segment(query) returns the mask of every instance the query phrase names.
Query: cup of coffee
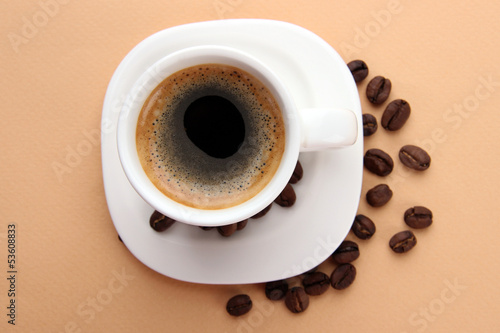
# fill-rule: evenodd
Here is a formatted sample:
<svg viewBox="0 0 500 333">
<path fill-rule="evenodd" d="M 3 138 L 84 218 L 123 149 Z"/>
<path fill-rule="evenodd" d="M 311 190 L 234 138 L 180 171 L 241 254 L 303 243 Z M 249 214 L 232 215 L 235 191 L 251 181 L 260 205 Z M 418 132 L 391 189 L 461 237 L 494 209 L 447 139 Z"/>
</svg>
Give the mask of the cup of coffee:
<svg viewBox="0 0 500 333">
<path fill-rule="evenodd" d="M 168 55 L 158 61 L 142 74 L 133 86 L 120 113 L 117 130 L 117 143 L 120 160 L 127 178 L 139 195 L 156 210 L 178 221 L 198 226 L 221 226 L 241 221 L 257 213 L 273 202 L 287 184 L 293 172 L 300 152 L 349 146 L 355 143 L 357 136 L 357 117 L 352 111 L 329 106 L 298 110 L 284 82 L 269 68 L 254 56 L 233 48 L 223 46 L 205 45 L 183 49 Z"/>
</svg>

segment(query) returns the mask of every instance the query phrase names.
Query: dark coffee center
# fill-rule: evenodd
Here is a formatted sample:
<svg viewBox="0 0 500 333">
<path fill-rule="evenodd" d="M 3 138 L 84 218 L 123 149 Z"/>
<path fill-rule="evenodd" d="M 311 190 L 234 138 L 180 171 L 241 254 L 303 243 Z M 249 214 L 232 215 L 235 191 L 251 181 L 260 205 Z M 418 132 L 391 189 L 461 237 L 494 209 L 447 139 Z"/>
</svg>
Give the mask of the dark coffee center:
<svg viewBox="0 0 500 333">
<path fill-rule="evenodd" d="M 210 156 L 217 158 L 226 158 L 231 156 L 237 152 L 244 140 L 245 134 L 245 127 L 243 117 L 234 104 L 228 100 L 220 96 L 211 95 L 202 97 L 197 99 L 188 106 L 184 116 L 184 127 L 188 137 L 196 146 Z"/>
</svg>

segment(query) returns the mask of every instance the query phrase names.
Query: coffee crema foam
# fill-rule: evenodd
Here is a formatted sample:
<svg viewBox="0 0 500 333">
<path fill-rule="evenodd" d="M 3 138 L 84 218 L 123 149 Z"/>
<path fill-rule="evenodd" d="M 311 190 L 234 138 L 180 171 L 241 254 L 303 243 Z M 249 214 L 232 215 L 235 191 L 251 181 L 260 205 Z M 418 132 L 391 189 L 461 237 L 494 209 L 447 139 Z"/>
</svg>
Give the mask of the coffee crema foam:
<svg viewBox="0 0 500 333">
<path fill-rule="evenodd" d="M 281 110 L 273 95 L 259 80 L 247 72 L 232 66 L 217 64 L 203 64 L 184 69 L 169 76 L 154 89 L 146 101 L 140 113 L 136 133 L 137 150 L 143 168 L 149 178 L 160 191 L 170 198 L 187 206 L 204 209 L 219 209 L 231 207 L 249 200 L 262 190 L 271 180 L 279 166 L 285 147 L 285 129 Z M 183 123 L 185 111 L 192 102 L 204 96 L 220 96 L 228 100 L 236 106 L 244 121 L 245 131 L 244 141 L 236 153 L 226 158 L 217 158 L 210 156 L 196 146 L 188 137 Z"/>
</svg>

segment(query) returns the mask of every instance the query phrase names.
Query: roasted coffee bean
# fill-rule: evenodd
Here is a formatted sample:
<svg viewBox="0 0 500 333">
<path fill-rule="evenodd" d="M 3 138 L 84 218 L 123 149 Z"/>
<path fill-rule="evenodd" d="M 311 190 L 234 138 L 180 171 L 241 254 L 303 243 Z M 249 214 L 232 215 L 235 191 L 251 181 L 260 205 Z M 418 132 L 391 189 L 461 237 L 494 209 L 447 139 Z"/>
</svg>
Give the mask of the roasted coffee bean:
<svg viewBox="0 0 500 333">
<path fill-rule="evenodd" d="M 265 293 L 267 298 L 271 300 L 279 300 L 283 298 L 288 290 L 288 283 L 284 280 L 279 280 L 277 281 L 267 282 L 265 286 Z"/>
<path fill-rule="evenodd" d="M 248 222 L 248 219 L 241 221 L 237 223 L 236 222 L 237 228 L 237 230 L 241 230 L 245 228 Z"/>
<path fill-rule="evenodd" d="M 384 205 L 392 198 L 393 194 L 392 190 L 390 189 L 388 185 L 384 184 L 380 184 L 369 190 L 366 194 L 366 199 L 369 205 L 373 207 L 380 207 Z"/>
<path fill-rule="evenodd" d="M 368 84 L 366 90 L 366 95 L 369 101 L 374 104 L 381 104 L 387 100 L 391 91 L 391 81 L 383 76 L 375 76 Z"/>
<path fill-rule="evenodd" d="M 293 287 L 287 291 L 285 298 L 285 303 L 287 307 L 291 312 L 296 313 L 300 313 L 306 310 L 309 305 L 309 297 L 306 293 L 302 287 Z"/>
<path fill-rule="evenodd" d="M 225 237 L 228 237 L 232 235 L 237 229 L 237 223 L 233 223 L 233 224 L 222 226 L 217 227 L 218 233 Z"/>
<path fill-rule="evenodd" d="M 404 253 L 409 251 L 416 245 L 417 241 L 416 237 L 415 236 L 412 231 L 408 230 L 406 230 L 395 234 L 389 241 L 389 245 L 392 250 L 397 253 Z"/>
<path fill-rule="evenodd" d="M 330 279 L 331 286 L 335 289 L 340 290 L 344 289 L 350 286 L 354 282 L 356 275 L 356 267 L 349 263 L 347 263 L 338 266 L 332 273 Z"/>
<path fill-rule="evenodd" d="M 417 229 L 421 229 L 429 227 L 432 224 L 433 218 L 432 212 L 428 208 L 420 206 L 416 206 L 406 210 L 404 214 L 404 220 L 407 225 L 413 228 Z"/>
<path fill-rule="evenodd" d="M 256 214 L 251 217 L 253 219 L 258 219 L 262 217 L 268 213 L 272 207 L 272 203 L 269 205 L 261 211 L 260 212 Z"/>
<path fill-rule="evenodd" d="M 226 309 L 229 314 L 233 316 L 239 316 L 247 313 L 251 310 L 252 306 L 252 301 L 248 295 L 244 294 L 240 294 L 233 297 L 227 302 Z"/>
<path fill-rule="evenodd" d="M 205 231 L 208 231 L 214 229 L 215 227 L 200 226 L 201 229 Z"/>
<path fill-rule="evenodd" d="M 297 163 L 292 175 L 289 181 L 290 184 L 295 184 L 302 179 L 303 175 L 303 169 L 300 162 L 298 160 Z"/>
<path fill-rule="evenodd" d="M 288 207 L 292 206 L 295 202 L 296 200 L 296 196 L 295 192 L 293 188 L 290 184 L 287 184 L 283 191 L 281 193 L 275 200 L 274 202 L 283 207 Z"/>
<path fill-rule="evenodd" d="M 304 287 L 305 292 L 309 295 L 315 296 L 323 294 L 329 287 L 330 283 L 330 279 L 328 275 L 322 272 L 314 272 L 306 275 L 303 280 L 302 283 Z"/>
<path fill-rule="evenodd" d="M 399 154 L 399 158 L 402 163 L 406 166 L 410 168 L 418 171 L 422 171 L 428 169 L 430 165 L 431 159 L 427 152 L 421 148 L 413 145 L 405 145 L 400 149 Z"/>
<path fill-rule="evenodd" d="M 344 240 L 339 246 L 333 253 L 331 257 L 335 263 L 340 264 L 349 263 L 357 259 L 360 254 L 358 244 L 352 241 Z"/>
<path fill-rule="evenodd" d="M 367 170 L 377 175 L 382 176 L 387 176 L 392 172 L 394 165 L 393 159 L 385 152 L 379 149 L 374 148 L 367 150 L 364 156 L 364 165 Z"/>
<path fill-rule="evenodd" d="M 118 240 L 123 243 L 123 241 L 120 236 L 119 234 L 118 236 Z"/>
<path fill-rule="evenodd" d="M 410 115 L 411 111 L 410 104 L 406 101 L 401 99 L 397 99 L 388 104 L 382 116 L 381 120 L 381 124 L 384 129 L 391 131 L 395 131 L 401 129 L 408 119 Z"/>
<path fill-rule="evenodd" d="M 172 219 L 155 210 L 151 216 L 150 219 L 150 226 L 156 231 L 161 232 L 166 230 L 172 226 L 175 222 L 176 221 Z"/>
<path fill-rule="evenodd" d="M 365 62 L 361 60 L 353 60 L 347 64 L 348 67 L 351 72 L 356 83 L 358 83 L 364 80 L 368 75 L 369 71 L 367 66 Z"/>
<path fill-rule="evenodd" d="M 363 126 L 363 134 L 366 138 L 366 136 L 370 136 L 375 133 L 378 127 L 376 118 L 373 115 L 364 113 L 362 116 Z"/>
<path fill-rule="evenodd" d="M 376 228 L 374 222 L 369 218 L 364 215 L 360 214 L 355 217 L 355 218 L 351 229 L 355 235 L 359 238 L 364 240 L 369 239 L 372 237 L 376 230 Z"/>
</svg>

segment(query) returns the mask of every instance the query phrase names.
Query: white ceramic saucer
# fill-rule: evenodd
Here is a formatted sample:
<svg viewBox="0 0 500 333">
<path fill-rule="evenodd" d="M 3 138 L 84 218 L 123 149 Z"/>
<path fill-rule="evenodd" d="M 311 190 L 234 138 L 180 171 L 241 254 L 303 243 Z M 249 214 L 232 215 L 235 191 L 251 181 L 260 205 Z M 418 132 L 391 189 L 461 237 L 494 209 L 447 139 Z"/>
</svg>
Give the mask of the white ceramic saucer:
<svg viewBox="0 0 500 333">
<path fill-rule="evenodd" d="M 336 249 L 349 231 L 357 210 L 361 191 L 363 143 L 361 110 L 357 88 L 347 67 L 337 65 L 344 61 L 324 40 L 307 30 L 292 24 L 277 21 L 253 19 L 213 21 L 183 25 L 158 32 L 138 44 L 124 59 L 115 72 L 109 84 L 104 103 L 102 119 L 102 157 L 105 192 L 110 213 L 116 229 L 128 249 L 143 263 L 157 272 L 176 279 L 192 282 L 214 284 L 236 284 L 264 282 L 290 277 L 304 272 L 321 263 Z M 186 47 L 207 44 L 224 45 L 238 48 L 261 59 L 284 79 L 299 108 L 336 106 L 353 110 L 358 118 L 358 138 L 355 146 L 334 150 L 301 154 L 300 158 L 304 171 L 304 178 L 294 186 L 298 200 L 293 207 L 285 208 L 275 205 L 267 215 L 260 219 L 250 220 L 246 228 L 227 238 L 220 236 L 216 230 L 205 231 L 198 227 L 177 223 L 163 233 L 154 232 L 149 225 L 149 217 L 154 210 L 144 202 L 129 183 L 121 167 L 116 146 L 116 128 L 119 112 L 131 87 L 138 77 L 152 64 L 167 54 Z"/>
</svg>

